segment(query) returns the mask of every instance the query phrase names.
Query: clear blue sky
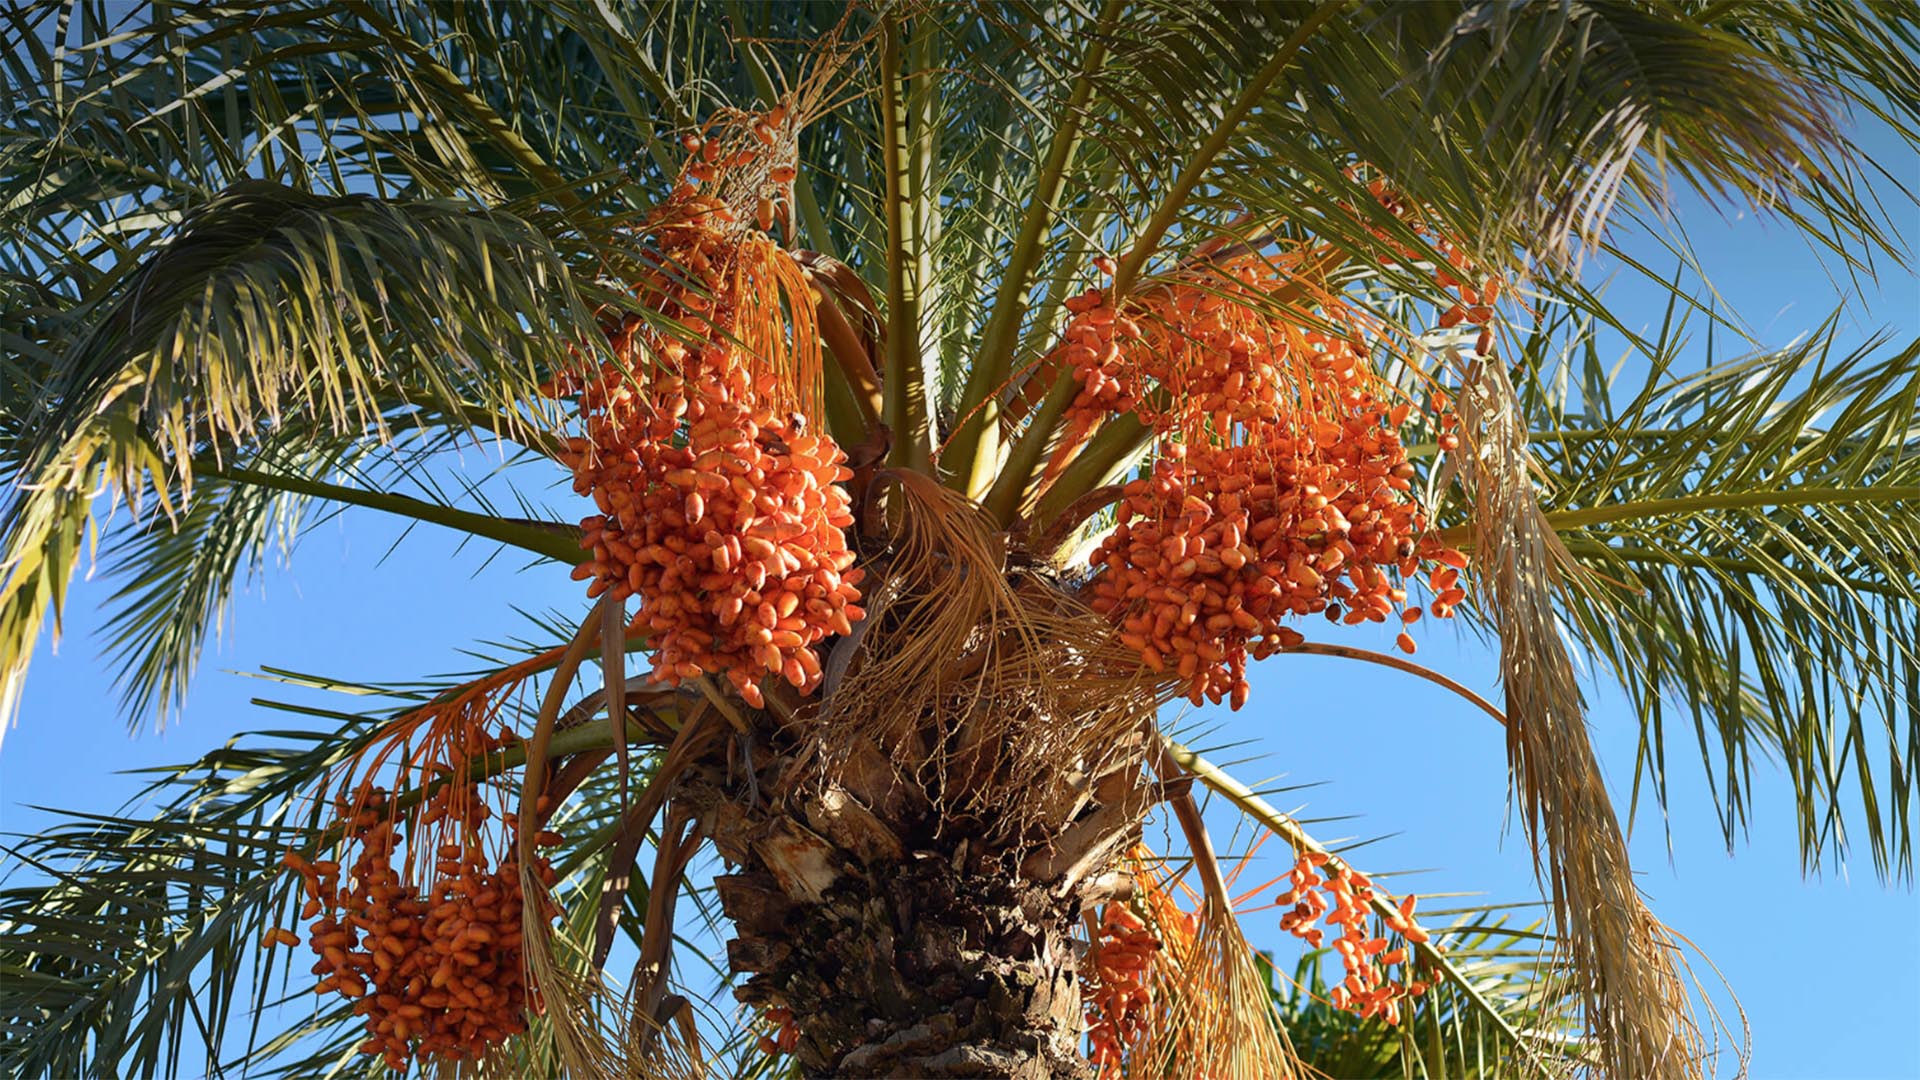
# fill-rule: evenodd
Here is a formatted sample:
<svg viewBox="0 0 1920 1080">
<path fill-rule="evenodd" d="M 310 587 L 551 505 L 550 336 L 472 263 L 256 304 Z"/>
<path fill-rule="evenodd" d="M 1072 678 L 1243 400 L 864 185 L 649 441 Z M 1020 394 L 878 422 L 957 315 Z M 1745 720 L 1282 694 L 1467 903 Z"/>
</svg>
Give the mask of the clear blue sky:
<svg viewBox="0 0 1920 1080">
<path fill-rule="evenodd" d="M 511 608 L 577 607 L 578 586 L 561 571 L 517 575 L 510 555 L 486 565 L 485 548 L 455 552 L 452 543 L 423 526 L 389 555 L 398 527 L 370 512 L 349 512 L 306 537 L 290 569 L 271 568 L 236 604 L 220 647 L 205 659 L 186 717 L 163 733 L 127 737 L 93 634 L 107 586 L 92 580 L 75 588 L 65 641 L 57 653 L 42 643 L 27 686 L 20 723 L 0 749 L 0 831 L 32 831 L 47 821 L 29 803 L 106 812 L 140 786 L 122 770 L 190 760 L 238 731 L 276 725 L 275 716 L 247 705 L 252 696 L 300 697 L 241 673 L 272 665 L 363 680 L 397 680 L 472 666 L 460 650 L 477 640 L 513 636 L 523 625 Z M 1643 806 L 1631 848 L 1654 911 L 1694 941 L 1732 984 L 1753 1028 L 1754 1077 L 1920 1077 L 1920 909 L 1911 890 L 1877 883 L 1868 864 L 1807 880 L 1800 875 L 1787 784 L 1761 764 L 1749 836 L 1728 856 L 1701 773 L 1675 742 L 1670 837 L 1651 806 Z M 1313 818 L 1353 818 L 1319 828 L 1325 839 L 1391 834 L 1356 858 L 1370 870 L 1430 869 L 1413 889 L 1483 893 L 1489 901 L 1538 898 L 1525 842 L 1509 829 L 1502 735 L 1489 719 L 1428 683 L 1334 660 L 1281 656 L 1254 668 L 1252 703 L 1239 715 L 1209 709 L 1180 722 L 1212 730 L 1208 742 L 1244 741 L 1242 778 L 1320 785 L 1293 795 Z M 1715 286 L 1764 342 L 1782 344 L 1817 325 L 1841 299 L 1825 268 L 1785 226 L 1744 216 L 1722 217 L 1685 198 L 1678 207 Z M 1920 281 L 1909 267 L 1882 265 L 1880 288 L 1852 298 L 1841 346 L 1887 327 L 1905 341 L 1920 333 Z M 1637 728 L 1616 691 L 1590 687 L 1595 742 L 1621 807 L 1631 780 Z M 1480 642 L 1427 632 L 1419 658 L 1492 696 L 1496 666 Z M 1903 184 L 1920 189 L 1920 158 L 1877 134 L 1866 141 Z M 1661 301 L 1622 274 L 1613 294 L 1635 321 L 1658 324 Z M 1256 946 L 1286 947 L 1269 914 L 1247 927 Z M 1913 206 L 1896 200 L 1893 213 L 1912 243 L 1920 234 Z M 1669 267 L 1654 245 L 1627 237 L 1627 247 Z M 1611 268 L 1597 260 L 1588 273 L 1604 278 Z M 1357 630 L 1355 643 L 1386 647 Z"/>
</svg>

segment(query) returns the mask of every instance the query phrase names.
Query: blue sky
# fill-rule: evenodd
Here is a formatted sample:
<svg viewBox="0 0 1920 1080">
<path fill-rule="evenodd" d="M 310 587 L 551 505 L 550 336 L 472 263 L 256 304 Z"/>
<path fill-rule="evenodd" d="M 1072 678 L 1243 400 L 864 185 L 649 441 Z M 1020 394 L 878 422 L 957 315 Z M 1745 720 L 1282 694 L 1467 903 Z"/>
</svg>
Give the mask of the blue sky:
<svg viewBox="0 0 1920 1080">
<path fill-rule="evenodd" d="M 106 811 L 140 786 L 125 770 L 191 759 L 238 731 L 276 725 L 276 717 L 248 705 L 255 696 L 298 697 L 246 674 L 266 664 L 371 681 L 469 668 L 461 648 L 523 629 L 513 610 L 577 607 L 578 586 L 561 571 L 517 575 L 511 555 L 487 564 L 484 548 L 461 551 L 423 526 L 395 548 L 400 528 L 368 511 L 334 518 L 304 539 L 291 569 L 271 568 L 237 601 L 219 646 L 204 661 L 186 716 L 165 731 L 128 737 L 93 633 L 107 584 L 91 580 L 76 587 L 63 646 L 39 648 L 16 727 L 0 751 L 0 831 L 31 831 L 46 821 L 30 804 Z M 1676 741 L 1669 822 L 1643 803 L 1631 850 L 1654 911 L 1693 941 L 1732 985 L 1752 1027 L 1755 1077 L 1920 1077 L 1920 912 L 1910 889 L 1878 883 L 1867 864 L 1802 878 L 1785 781 L 1760 764 L 1749 834 L 1728 855 L 1701 772 Z M 1206 709 L 1179 719 L 1214 744 L 1235 742 L 1243 779 L 1315 786 L 1275 798 L 1313 818 L 1344 819 L 1317 826 L 1323 839 L 1384 836 L 1355 857 L 1362 867 L 1384 871 L 1429 868 L 1406 886 L 1421 891 L 1477 892 L 1491 902 L 1538 898 L 1524 838 L 1510 828 L 1502 734 L 1488 718 L 1430 684 L 1337 660 L 1282 656 L 1254 667 L 1252 702 L 1242 713 Z M 1680 199 L 1676 207 L 1716 288 L 1763 342 L 1780 345 L 1816 327 L 1843 298 L 1828 270 L 1786 226 Z M 1880 284 L 1852 297 L 1840 330 L 1842 348 L 1884 328 L 1904 342 L 1920 333 L 1920 280 L 1910 268 L 1882 263 Z M 1616 689 L 1590 685 L 1594 738 L 1619 806 L 1625 807 L 1638 731 Z M 1484 645 L 1428 630 L 1419 658 L 1492 697 L 1497 669 Z M 1877 131 L 1862 139 L 1903 184 L 1920 188 L 1920 156 Z M 1663 302 L 1623 272 L 1612 287 L 1617 309 L 1657 326 Z M 1247 928 L 1257 946 L 1286 947 L 1270 916 L 1257 916 Z M 1910 202 L 1888 204 L 1910 242 L 1920 238 L 1920 223 Z M 1644 238 L 1625 237 L 1626 247 L 1668 268 L 1673 262 Z M 1385 648 L 1387 638 L 1356 629 L 1342 639 Z M 1596 281 L 1616 269 L 1600 258 L 1587 268 Z M 1215 808 L 1222 836 L 1232 827 Z"/>
</svg>

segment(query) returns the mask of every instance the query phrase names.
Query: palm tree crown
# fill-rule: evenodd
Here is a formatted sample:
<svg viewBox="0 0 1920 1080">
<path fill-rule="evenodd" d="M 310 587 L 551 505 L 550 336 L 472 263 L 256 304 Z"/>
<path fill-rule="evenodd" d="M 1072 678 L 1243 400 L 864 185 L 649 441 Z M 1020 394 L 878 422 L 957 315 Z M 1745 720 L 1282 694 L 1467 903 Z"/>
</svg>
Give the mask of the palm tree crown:
<svg viewBox="0 0 1920 1080">
<path fill-rule="evenodd" d="M 77 0 L 8 12 L 0 122 L 0 450 L 0 728 L 11 722 L 28 659 L 115 504 L 136 518 L 97 537 L 119 586 L 106 621 L 129 721 L 172 714 L 237 580 L 322 506 L 360 506 L 459 531 L 570 569 L 592 605 L 543 623 L 526 648 L 445 684 L 375 688 L 385 706 L 235 743 L 159 781 L 149 818 L 81 818 L 24 841 L 0 902 L 0 1057 L 22 1074 L 171 1073 L 190 1040 L 217 1047 L 243 994 L 263 1009 L 286 944 L 311 946 L 322 1006 L 245 1049 L 248 1067 L 290 1073 L 454 1065 L 505 1074 L 1094 1076 L 1587 1072 L 1617 1077 L 1700 1075 L 1710 1064 L 1675 938 L 1642 903 L 1587 734 L 1575 657 L 1609 670 L 1640 714 L 1649 780 L 1664 800 L 1665 731 L 1679 704 L 1697 732 L 1733 842 L 1755 753 L 1786 767 L 1808 866 L 1863 846 L 1882 875 L 1910 875 L 1920 583 L 1920 343 L 1835 353 L 1828 336 L 1683 373 L 1677 364 L 1691 300 L 1678 287 L 1659 335 L 1631 334 L 1580 270 L 1680 186 L 1777 215 L 1857 275 L 1903 253 L 1840 125 L 1861 110 L 1920 140 L 1920 27 L 1900 3 L 1326 3 L 430 4 L 343 0 L 111 10 Z M 1165 702 L 1247 704 L 1246 664 L 1278 651 L 1323 652 L 1401 668 L 1453 687 L 1504 723 L 1514 791 L 1550 903 L 1553 948 L 1497 910 L 1423 913 L 1157 726 Z M 1191 789 L 1214 791 L 1293 849 L 1282 925 L 1330 955 L 1287 976 L 1247 947 Z M 1316 641 L 1310 616 L 1396 625 L 1406 654 L 1437 618 L 1457 618 L 1498 646 L 1505 701 L 1496 707 L 1410 660 Z M 681 900 L 722 928 L 738 1013 L 695 1008 L 671 950 Z M 448 453 L 476 441 L 501 448 L 520 506 L 502 507 Z M 1626 336 L 1647 370 L 1631 387 L 1599 361 L 1596 327 Z M 1177 859 L 1144 846 L 1140 822 L 1164 804 L 1187 846 Z M 729 865 L 707 882 L 689 868 L 708 845 Z M 616 946 L 635 966 L 618 985 L 603 973 Z M 532 494 L 562 476 L 578 498 Z"/>
</svg>

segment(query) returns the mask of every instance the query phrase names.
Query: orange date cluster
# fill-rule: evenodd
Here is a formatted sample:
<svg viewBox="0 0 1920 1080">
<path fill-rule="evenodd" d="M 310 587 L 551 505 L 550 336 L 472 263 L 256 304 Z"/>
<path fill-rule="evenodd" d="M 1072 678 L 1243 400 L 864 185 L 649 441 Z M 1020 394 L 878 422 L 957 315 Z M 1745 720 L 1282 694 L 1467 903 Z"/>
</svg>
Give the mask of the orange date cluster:
<svg viewBox="0 0 1920 1080">
<path fill-rule="evenodd" d="M 542 1009 L 539 994 L 527 984 L 521 946 L 523 901 L 519 865 L 510 854 L 494 866 L 481 843 L 486 807 L 476 799 L 456 799 L 457 786 L 438 791 L 435 820 L 451 822 L 465 843 L 443 843 L 435 847 L 431 885 L 417 889 L 395 862 L 402 843 L 393 802 L 380 789 L 338 804 L 347 842 L 360 852 L 343 877 L 340 863 L 287 853 L 283 864 L 300 876 L 307 897 L 301 916 L 311 920 L 307 942 L 315 955 L 316 993 L 336 993 L 351 1001 L 368 1034 L 359 1051 L 382 1057 L 390 1069 L 403 1070 L 411 1059 L 424 1063 L 479 1059 L 493 1046 L 526 1029 L 526 1013 Z M 266 944 L 298 945 L 300 938 L 290 930 L 270 930 Z M 549 885 L 554 873 L 542 858 L 534 870 Z M 561 841 L 558 833 L 542 832 L 537 842 L 546 847 Z M 502 816 L 510 836 L 517 823 L 510 814 Z"/>
<path fill-rule="evenodd" d="M 655 647 L 652 680 L 674 685 L 703 673 L 724 673 L 749 705 L 762 706 L 761 676 L 781 677 L 805 694 L 823 677 L 816 645 L 861 618 L 858 568 L 843 531 L 854 522 L 842 482 L 851 478 L 842 450 L 824 433 L 811 433 L 777 369 L 759 362 L 741 342 L 752 340 L 746 294 L 763 295 L 773 287 L 771 266 L 787 257 L 756 233 L 744 239 L 697 225 L 702 198 L 694 195 L 658 230 L 663 270 L 640 288 L 644 303 L 688 332 L 692 340 L 662 333 L 632 317 L 609 329 L 619 363 L 554 382 L 555 394 L 578 396 L 586 434 L 571 440 L 562 459 L 574 470 L 576 491 L 593 497 L 599 513 L 584 519 L 582 544 L 592 555 L 574 571 L 593 594 L 637 595 L 642 603 L 634 625 Z"/>
<path fill-rule="evenodd" d="M 1144 922 L 1123 904 L 1109 903 L 1104 906 L 1082 975 L 1088 1021 L 1089 1061 L 1102 1077 L 1118 1076 L 1128 1048 L 1136 1044 L 1144 1033 L 1152 1012 L 1151 963 L 1162 946 Z"/>
<path fill-rule="evenodd" d="M 1338 429 L 1303 432 L 1276 428 L 1258 440 L 1231 447 L 1167 445 L 1149 475 L 1124 485 L 1115 528 L 1094 551 L 1090 606 L 1118 622 L 1123 642 L 1138 650 L 1149 669 L 1176 671 L 1194 702 L 1228 700 L 1236 710 L 1247 700 L 1246 662 L 1302 643 L 1305 637 L 1282 621 L 1315 613 L 1346 624 L 1388 621 L 1408 597 L 1402 582 L 1422 572 L 1430 559 L 1442 561 L 1431 580 L 1448 602 L 1434 604 L 1434 615 L 1446 615 L 1464 594 L 1454 585 L 1461 556 L 1424 538 L 1425 516 L 1408 494 L 1411 475 L 1386 411 L 1371 403 Z M 1409 607 L 1398 617 L 1408 625 L 1422 613 Z M 1402 629 L 1399 646 L 1411 652 L 1411 636 Z"/>
<path fill-rule="evenodd" d="M 1345 978 L 1331 991 L 1332 1004 L 1366 1018 L 1378 1017 L 1388 1024 L 1398 1024 L 1401 1001 L 1424 994 L 1429 987 L 1420 979 L 1404 982 L 1388 977 L 1387 968 L 1408 965 L 1410 947 L 1428 943 L 1430 934 L 1413 922 L 1415 896 L 1406 896 L 1387 919 L 1388 929 L 1401 936 L 1406 944 L 1397 946 L 1391 938 L 1370 934 L 1370 907 L 1379 893 L 1367 875 L 1330 863 L 1328 856 L 1317 852 L 1304 852 L 1289 875 L 1290 888 L 1275 899 L 1278 905 L 1288 908 L 1279 925 L 1315 948 L 1322 947 L 1327 929 L 1337 930 L 1332 946 L 1342 962 Z"/>
<path fill-rule="evenodd" d="M 1131 411 L 1162 439 L 1152 471 L 1122 486 L 1115 528 L 1092 553 L 1091 606 L 1119 624 L 1122 638 L 1153 671 L 1173 671 L 1194 703 L 1227 701 L 1237 710 L 1247 700 L 1246 662 L 1305 641 L 1285 620 L 1318 613 L 1348 625 L 1399 618 L 1398 646 L 1412 653 L 1410 627 L 1424 612 L 1406 607 L 1406 583 L 1436 559 L 1444 564 L 1432 614 L 1449 615 L 1465 594 L 1454 588 L 1464 557 L 1429 540 L 1427 515 L 1412 492 L 1415 472 L 1399 436 L 1414 406 L 1398 402 L 1371 370 L 1362 320 L 1329 297 L 1321 306 L 1328 328 L 1299 327 L 1252 302 L 1286 284 L 1270 267 L 1251 259 L 1232 267 L 1229 283 L 1174 282 L 1156 287 L 1117 310 L 1099 289 L 1068 300 L 1073 315 L 1060 349 L 1079 388 L 1069 411 L 1068 447 L 1113 415 Z M 1434 422 L 1450 442 L 1454 417 L 1443 413 Z"/>
</svg>

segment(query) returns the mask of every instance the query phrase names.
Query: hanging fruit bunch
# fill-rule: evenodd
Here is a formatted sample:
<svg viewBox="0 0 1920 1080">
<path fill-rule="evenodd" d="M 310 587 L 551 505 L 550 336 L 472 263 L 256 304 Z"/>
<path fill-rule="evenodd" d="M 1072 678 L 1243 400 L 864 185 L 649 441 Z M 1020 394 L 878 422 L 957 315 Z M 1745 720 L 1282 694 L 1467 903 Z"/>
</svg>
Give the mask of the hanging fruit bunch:
<svg viewBox="0 0 1920 1080">
<path fill-rule="evenodd" d="M 1102 1077 L 1119 1077 L 1125 1055 L 1144 1035 L 1152 1011 L 1151 966 L 1161 945 L 1146 924 L 1123 904 L 1105 903 L 1094 929 L 1086 959 L 1080 968 L 1084 1005 L 1088 1023 L 1089 1061 Z"/>
<path fill-rule="evenodd" d="M 689 155 L 672 196 L 647 219 L 650 266 L 630 287 L 647 320 L 631 313 L 607 321 L 614 359 L 593 372 L 569 372 L 549 386 L 556 395 L 577 396 L 585 434 L 571 441 L 564 459 L 575 474 L 575 490 L 593 498 L 600 512 L 583 520 L 583 547 L 592 554 L 574 572 L 592 595 L 640 596 L 633 629 L 647 635 L 654 649 L 652 680 L 673 685 L 705 673 L 724 673 L 749 705 L 762 705 L 761 677 L 781 677 L 805 694 L 822 680 L 817 644 L 861 619 L 859 580 L 843 531 L 854 522 L 842 482 L 851 478 L 842 450 L 809 420 L 819 415 L 821 371 L 809 275 L 767 232 L 788 217 L 799 117 L 790 104 L 762 114 L 724 112 L 684 141 Z"/>
<path fill-rule="evenodd" d="M 1334 862 L 1322 852 L 1302 852 L 1289 876 L 1290 888 L 1275 898 L 1276 905 L 1287 909 L 1279 925 L 1314 948 L 1322 948 L 1328 928 L 1337 930 L 1332 946 L 1342 962 L 1344 979 L 1331 993 L 1332 1004 L 1367 1019 L 1378 1017 L 1391 1026 L 1399 1021 L 1401 1002 L 1424 994 L 1428 987 L 1423 980 L 1389 978 L 1388 969 L 1398 966 L 1411 971 L 1410 950 L 1429 941 L 1429 934 L 1412 920 L 1416 898 L 1410 894 L 1392 908 L 1385 925 L 1405 943 L 1369 932 L 1373 924 L 1371 909 L 1378 899 L 1391 903 L 1391 896 L 1376 888 L 1366 875 Z"/>
<path fill-rule="evenodd" d="M 1250 1076 L 1284 1078 L 1297 1075 L 1261 1008 L 1220 1009 L 1221 1002 L 1267 1003 L 1271 989 L 1252 961 L 1231 910 L 1234 900 L 1223 895 L 1213 900 L 1186 878 L 1189 866 L 1173 866 L 1139 843 L 1125 859 L 1131 883 L 1130 896 L 1086 913 L 1087 950 L 1078 970 L 1087 1038 L 1087 1056 L 1100 1080 L 1116 1080 L 1128 1076 L 1178 1076 L 1222 1080 Z"/>
<path fill-rule="evenodd" d="M 479 755 L 499 751 L 512 737 L 472 731 L 454 765 L 433 770 L 449 777 L 411 814 L 382 789 L 365 784 L 335 800 L 342 853 L 358 852 L 348 865 L 287 853 L 283 865 L 300 876 L 306 898 L 300 916 L 310 921 L 306 941 L 317 958 L 311 971 L 320 977 L 315 993 L 339 993 L 363 1019 L 367 1037 L 358 1050 L 381 1057 L 389 1068 L 403 1071 L 410 1061 L 445 1063 L 477 1059 L 507 1038 L 525 1030 L 527 1013 L 542 1011 L 539 993 L 528 985 L 521 947 L 524 897 L 512 839 L 519 825 L 512 814 L 496 815 L 473 783 L 454 782 Z M 301 938 L 291 930 L 274 929 L 265 944 L 297 945 Z M 504 823 L 506 844 L 494 845 L 488 823 L 496 817 Z M 555 873 L 543 858 L 533 868 L 539 880 L 551 884 Z M 536 840 L 541 847 L 560 842 L 560 834 L 543 830 Z M 550 901 L 542 900 L 546 919 L 558 916 Z"/>
<path fill-rule="evenodd" d="M 1151 473 L 1123 485 L 1116 527 L 1092 553 L 1091 607 L 1112 619 L 1149 668 L 1177 675 L 1193 703 L 1228 701 L 1236 710 L 1247 701 L 1246 662 L 1303 643 L 1303 635 L 1282 621 L 1315 613 L 1345 624 L 1394 620 L 1407 599 L 1406 582 L 1426 573 L 1437 597 L 1432 614 L 1446 616 L 1465 594 L 1454 589 L 1465 557 L 1427 538 L 1428 517 L 1411 492 L 1415 473 L 1398 435 L 1412 411 L 1372 371 L 1367 321 L 1330 296 L 1318 305 L 1326 329 L 1301 328 L 1260 302 L 1287 284 L 1265 260 L 1244 259 L 1228 268 L 1226 279 L 1163 284 L 1119 313 L 1098 289 L 1067 302 L 1074 316 L 1063 339 L 1063 357 L 1081 386 L 1069 413 L 1069 444 L 1116 412 L 1131 411 L 1162 437 Z M 1423 613 L 1407 607 L 1396 618 L 1408 629 Z M 1416 647 L 1406 628 L 1396 641 L 1408 653 Z M 1449 431 L 1453 417 L 1441 414 L 1437 424 Z"/>
</svg>

